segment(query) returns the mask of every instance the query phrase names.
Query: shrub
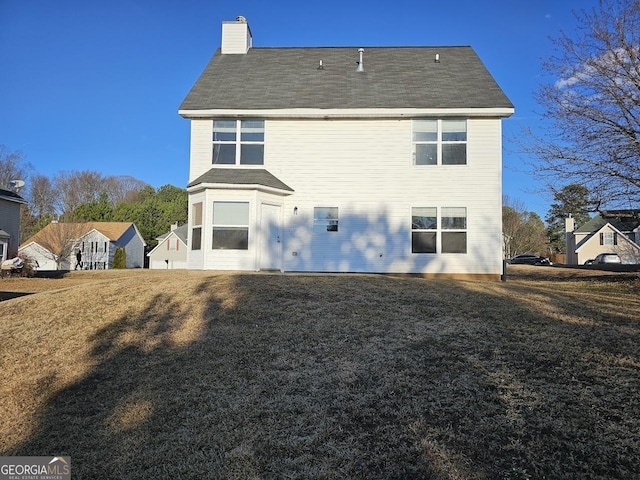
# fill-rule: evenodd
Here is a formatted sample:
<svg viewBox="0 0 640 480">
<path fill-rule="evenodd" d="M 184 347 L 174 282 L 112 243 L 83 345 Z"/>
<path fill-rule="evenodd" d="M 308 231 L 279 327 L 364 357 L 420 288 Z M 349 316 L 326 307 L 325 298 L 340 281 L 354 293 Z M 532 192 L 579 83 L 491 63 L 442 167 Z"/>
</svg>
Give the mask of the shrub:
<svg viewBox="0 0 640 480">
<path fill-rule="evenodd" d="M 113 264 L 113 268 L 116 269 L 125 269 L 126 267 L 126 251 L 124 247 L 117 247 L 114 255 Z"/>
</svg>

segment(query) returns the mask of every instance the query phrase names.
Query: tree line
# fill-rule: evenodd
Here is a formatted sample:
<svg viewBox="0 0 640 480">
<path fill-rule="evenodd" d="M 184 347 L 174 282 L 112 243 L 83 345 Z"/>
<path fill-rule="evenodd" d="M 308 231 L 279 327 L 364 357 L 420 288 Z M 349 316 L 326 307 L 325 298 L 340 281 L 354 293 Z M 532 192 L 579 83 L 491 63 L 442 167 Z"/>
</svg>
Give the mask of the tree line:
<svg viewBox="0 0 640 480">
<path fill-rule="evenodd" d="M 183 224 L 187 222 L 188 198 L 186 189 L 170 185 L 155 188 L 142 181 L 129 176 L 107 176 L 95 171 L 60 171 L 51 178 L 34 172 L 33 166 L 27 161 L 23 153 L 19 151 L 13 151 L 0 144 L 0 188 L 16 191 L 14 180 L 25 180 L 25 186 L 20 189 L 19 194 L 28 202 L 21 211 L 21 242 L 29 238 L 54 220 L 65 223 L 97 221 L 104 222 L 134 222 L 150 249 L 157 245 L 157 237 L 169 231 L 172 224 Z"/>
</svg>

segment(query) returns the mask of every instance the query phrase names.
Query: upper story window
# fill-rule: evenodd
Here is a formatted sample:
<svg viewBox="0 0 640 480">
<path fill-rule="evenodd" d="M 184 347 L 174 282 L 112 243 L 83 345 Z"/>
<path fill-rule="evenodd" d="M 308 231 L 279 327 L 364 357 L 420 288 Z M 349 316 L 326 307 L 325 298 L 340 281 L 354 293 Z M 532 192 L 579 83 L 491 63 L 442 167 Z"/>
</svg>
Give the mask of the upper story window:
<svg viewBox="0 0 640 480">
<path fill-rule="evenodd" d="M 600 235 L 600 245 L 608 245 L 612 246 L 617 245 L 617 232 L 607 231 L 605 232 L 601 232 Z"/>
<path fill-rule="evenodd" d="M 428 120 L 413 120 L 413 165 L 463 165 L 467 163 L 466 157 L 467 135 L 467 120 Z"/>
<path fill-rule="evenodd" d="M 264 165 L 264 120 L 214 120 L 213 125 L 213 154 L 212 163 L 218 165 Z"/>
</svg>

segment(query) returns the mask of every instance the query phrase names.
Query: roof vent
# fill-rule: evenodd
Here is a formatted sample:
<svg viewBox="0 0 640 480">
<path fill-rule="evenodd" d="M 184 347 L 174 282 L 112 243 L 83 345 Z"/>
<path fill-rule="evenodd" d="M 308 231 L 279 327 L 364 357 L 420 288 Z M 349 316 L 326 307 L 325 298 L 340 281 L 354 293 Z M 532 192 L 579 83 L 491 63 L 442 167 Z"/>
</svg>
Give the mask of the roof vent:
<svg viewBox="0 0 640 480">
<path fill-rule="evenodd" d="M 435 55 L 434 63 L 440 63 L 440 56 L 437 52 Z"/>
<path fill-rule="evenodd" d="M 365 49 L 362 48 L 358 49 L 359 57 L 358 66 L 356 71 L 359 72 L 364 72 L 363 58 L 364 50 Z"/>
<path fill-rule="evenodd" d="M 319 70 L 324 70 L 323 62 L 322 58 L 319 62 L 319 66 L 316 68 Z"/>
</svg>

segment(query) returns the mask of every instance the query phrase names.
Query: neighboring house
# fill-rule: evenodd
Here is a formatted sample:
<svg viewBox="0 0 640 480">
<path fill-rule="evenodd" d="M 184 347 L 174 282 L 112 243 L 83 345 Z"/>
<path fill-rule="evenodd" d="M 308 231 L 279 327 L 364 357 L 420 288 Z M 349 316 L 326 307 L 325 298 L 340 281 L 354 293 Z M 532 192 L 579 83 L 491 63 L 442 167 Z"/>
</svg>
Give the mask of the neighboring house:
<svg viewBox="0 0 640 480">
<path fill-rule="evenodd" d="M 511 115 L 515 109 L 471 47 L 253 48 L 251 30 L 243 17 L 222 24 L 222 43 L 178 110 L 191 124 L 187 268 L 208 269 L 342 272 L 374 272 L 461 275 L 498 279 L 502 271 L 502 144 L 501 119 Z"/>
<path fill-rule="evenodd" d="M 0 189 L 0 263 L 15 256 L 17 253 L 20 242 L 20 213 L 21 205 L 27 203 L 20 195 L 8 190 Z"/>
<path fill-rule="evenodd" d="M 158 245 L 147 254 L 149 258 L 149 269 L 187 269 L 187 247 L 188 225 L 177 226 L 177 224 L 171 226 L 171 231 L 159 237 L 158 238 Z"/>
<path fill-rule="evenodd" d="M 126 268 L 142 268 L 144 264 L 144 251 L 145 243 L 135 224 L 128 222 L 108 222 L 62 223 L 52 222 L 22 244 L 19 251 L 38 263 L 38 270 L 74 269 L 78 263 L 77 254 L 81 254 L 81 269 L 111 269 L 115 252 L 118 247 L 124 247 L 126 254 Z M 58 265 L 56 259 L 58 255 L 63 256 Z"/>
<path fill-rule="evenodd" d="M 566 219 L 567 253 L 567 264 L 580 265 L 602 253 L 616 253 L 620 256 L 622 263 L 631 264 L 640 263 L 640 210 L 612 210 L 602 212 L 583 225 L 575 229 L 573 217 Z"/>
</svg>

